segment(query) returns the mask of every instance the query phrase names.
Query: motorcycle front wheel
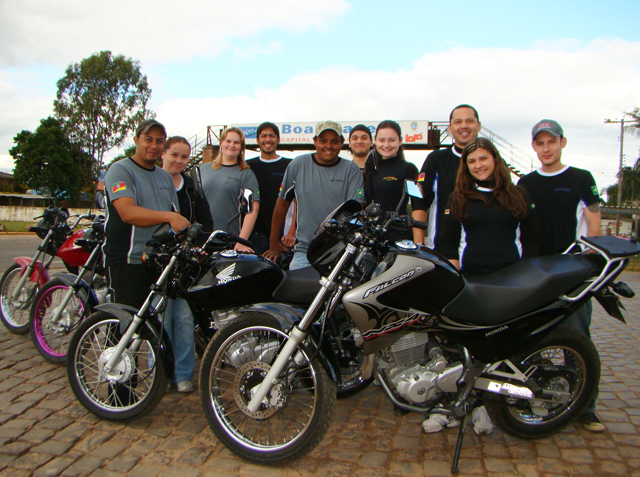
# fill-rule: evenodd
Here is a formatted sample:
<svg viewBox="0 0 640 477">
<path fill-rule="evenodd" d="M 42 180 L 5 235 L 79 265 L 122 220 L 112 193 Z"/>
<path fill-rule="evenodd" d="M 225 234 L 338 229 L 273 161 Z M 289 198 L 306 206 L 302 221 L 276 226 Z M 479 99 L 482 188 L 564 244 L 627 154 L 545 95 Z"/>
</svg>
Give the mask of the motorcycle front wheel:
<svg viewBox="0 0 640 477">
<path fill-rule="evenodd" d="M 32 301 L 34 296 L 38 290 L 38 285 L 29 279 L 26 280 L 16 299 L 12 301 L 11 298 L 18 283 L 21 277 L 21 266 L 14 262 L 5 272 L 0 281 L 0 318 L 9 331 L 16 334 L 25 334 L 29 332 L 29 320 Z"/>
<path fill-rule="evenodd" d="M 58 319 L 54 321 L 54 316 L 60 307 L 63 300 L 69 292 L 70 288 L 58 278 L 54 278 L 41 288 L 34 299 L 30 320 L 31 336 L 36 349 L 44 358 L 53 363 L 62 364 L 66 361 L 68 344 L 73 333 L 85 315 L 87 308 L 87 300 L 85 292 L 81 289 L 73 293 L 70 300 L 60 313 Z"/>
<path fill-rule="evenodd" d="M 119 320 L 108 313 L 96 312 L 82 322 L 70 340 L 67 359 L 67 375 L 72 389 L 76 397 L 85 408 L 99 417 L 110 420 L 119 421 L 143 416 L 153 410 L 165 394 L 168 380 L 164 370 L 164 360 L 157 340 L 145 336 L 143 332 L 128 344 L 117 363 L 109 373 L 104 370 L 104 366 L 112 355 L 122 335 Z"/>
<path fill-rule="evenodd" d="M 242 316 L 218 332 L 207 347 L 201 362 L 200 379 L 201 403 L 211 428 L 219 440 L 234 453 L 247 460 L 261 464 L 280 464 L 300 457 L 311 451 L 322 439 L 330 424 L 336 400 L 336 386 L 316 357 L 312 357 L 306 349 L 300 347 L 257 411 L 252 413 L 248 408 L 248 403 L 272 365 L 287 338 L 274 318 L 259 316 Z"/>
<path fill-rule="evenodd" d="M 541 388 L 568 393 L 568 399 L 563 403 L 539 402 L 504 396 L 500 396 L 499 400 L 485 399 L 486 409 L 493 423 L 506 433 L 517 437 L 529 439 L 546 437 L 559 431 L 567 426 L 582 414 L 594 397 L 600 377 L 600 360 L 595 346 L 586 336 L 569 328 L 565 325 L 561 325 L 543 340 L 534 349 L 511 361 Z"/>
</svg>

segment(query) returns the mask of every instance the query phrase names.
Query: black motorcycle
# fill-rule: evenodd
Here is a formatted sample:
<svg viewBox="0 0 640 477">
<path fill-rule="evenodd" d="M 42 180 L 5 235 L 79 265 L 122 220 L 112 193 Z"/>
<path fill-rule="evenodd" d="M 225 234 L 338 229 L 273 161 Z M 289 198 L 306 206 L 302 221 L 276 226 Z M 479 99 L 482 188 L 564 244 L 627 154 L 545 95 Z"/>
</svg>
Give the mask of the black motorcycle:
<svg viewBox="0 0 640 477">
<path fill-rule="evenodd" d="M 266 303 L 246 307 L 209 342 L 201 363 L 200 376 L 201 402 L 211 428 L 224 445 L 243 458 L 260 464 L 275 464 L 301 457 L 318 445 L 330 425 L 340 374 L 340 349 L 330 340 L 328 317 L 341 305 L 354 325 L 355 347 L 365 355 L 359 376 L 364 380 L 374 375 L 393 404 L 400 409 L 422 413 L 449 412 L 462 420 L 452 469 L 456 472 L 466 421 L 473 401 L 481 396 L 495 425 L 508 434 L 526 438 L 545 437 L 564 428 L 582 413 L 594 395 L 599 378 L 600 363 L 596 349 L 587 337 L 568 328 L 562 322 L 594 296 L 613 317 L 623 320 L 617 295 L 632 297 L 633 293 L 626 284 L 613 282 L 625 268 L 631 256 L 640 253 L 638 244 L 614 237 L 582 238 L 576 242 L 596 253 L 568 253 L 525 260 L 483 277 L 466 277 L 437 252 L 408 241 L 391 242 L 384 239 L 389 230 L 427 226 L 406 216 L 385 213 L 374 203 L 365 208 L 350 200 L 334 211 L 319 230 L 309 247 L 308 259 L 322 277 L 320 289 L 302 317 L 287 326 L 263 311 L 277 305 Z M 229 280 L 242 278 L 241 261 L 229 262 Z"/>
</svg>

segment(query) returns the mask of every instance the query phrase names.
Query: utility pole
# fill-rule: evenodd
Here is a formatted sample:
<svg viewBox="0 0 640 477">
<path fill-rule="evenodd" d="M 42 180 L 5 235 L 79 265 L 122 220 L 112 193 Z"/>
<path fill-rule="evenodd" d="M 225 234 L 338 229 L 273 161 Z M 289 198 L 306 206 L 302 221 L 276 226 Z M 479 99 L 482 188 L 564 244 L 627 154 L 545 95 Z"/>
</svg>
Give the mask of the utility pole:
<svg viewBox="0 0 640 477">
<path fill-rule="evenodd" d="M 619 163 L 618 186 L 618 197 L 617 204 L 618 208 L 621 208 L 622 196 L 622 180 L 623 172 L 622 174 L 623 164 L 623 150 L 624 130 L 624 126 L 625 120 L 624 118 L 620 120 L 615 120 L 605 119 L 605 124 L 620 123 L 621 127 L 620 132 L 620 146 Z M 615 236 L 619 235 L 619 231 L 621 216 L 620 210 L 618 210 L 616 217 L 616 227 Z"/>
</svg>

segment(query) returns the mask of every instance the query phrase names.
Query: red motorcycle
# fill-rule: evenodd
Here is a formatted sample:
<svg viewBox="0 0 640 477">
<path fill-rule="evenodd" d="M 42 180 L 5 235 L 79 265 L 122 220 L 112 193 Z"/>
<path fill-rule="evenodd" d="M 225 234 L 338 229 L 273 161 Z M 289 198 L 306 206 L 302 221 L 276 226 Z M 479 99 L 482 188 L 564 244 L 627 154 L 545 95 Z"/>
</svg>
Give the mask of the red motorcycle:
<svg viewBox="0 0 640 477">
<path fill-rule="evenodd" d="M 66 361 L 68 343 L 74 331 L 85 317 L 92 313 L 95 306 L 109 300 L 109 289 L 106 284 L 102 262 L 101 246 L 104 238 L 104 216 L 97 216 L 90 227 L 78 231 L 71 236 L 58 251 L 58 255 L 64 262 L 73 266 L 82 266 L 78 275 L 67 273 L 58 274 L 41 288 L 35 297 L 31 311 L 31 337 L 38 352 L 50 362 L 62 363 Z"/>
<path fill-rule="evenodd" d="M 59 250 L 67 240 L 76 241 L 69 237 L 72 233 L 72 229 L 83 219 L 92 218 L 87 215 L 80 215 L 72 228 L 67 222 L 70 216 L 68 209 L 64 207 L 58 208 L 50 205 L 43 213 L 38 224 L 29 228 L 30 232 L 35 232 L 42 240 L 34 257 L 18 257 L 14 258 L 15 263 L 7 269 L 0 280 L 0 318 L 9 331 L 18 334 L 26 334 L 29 330 L 30 309 L 34 298 L 39 289 L 51 279 L 48 271 Z M 78 274 L 78 266 L 62 261 L 70 273 Z"/>
</svg>

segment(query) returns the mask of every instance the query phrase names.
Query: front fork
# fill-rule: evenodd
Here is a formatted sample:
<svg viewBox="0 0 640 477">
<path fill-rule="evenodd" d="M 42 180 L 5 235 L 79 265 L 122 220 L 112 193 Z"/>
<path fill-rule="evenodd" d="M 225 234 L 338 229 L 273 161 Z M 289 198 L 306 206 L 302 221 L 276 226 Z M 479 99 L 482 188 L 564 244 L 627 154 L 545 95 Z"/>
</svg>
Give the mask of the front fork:
<svg viewBox="0 0 640 477">
<path fill-rule="evenodd" d="M 288 335 L 288 339 L 279 355 L 249 403 L 247 407 L 250 412 L 257 412 L 265 397 L 270 393 L 273 386 L 277 383 L 277 379 L 285 369 L 290 359 L 294 354 L 299 346 L 308 336 L 308 329 L 315 319 L 322 308 L 329 294 L 333 292 L 336 286 L 336 280 L 356 251 L 356 247 L 351 244 L 347 244 L 346 248 L 338 262 L 331 272 L 328 278 L 323 277 L 320 281 L 321 288 L 299 324 L 293 327 Z"/>
<path fill-rule="evenodd" d="M 146 320 L 147 313 L 151 305 L 153 299 L 156 294 L 156 289 L 161 288 L 167 280 L 176 264 L 178 260 L 177 256 L 173 255 L 169 263 L 156 282 L 139 311 L 134 316 L 131 322 L 116 346 L 112 354 L 107 361 L 103 369 L 105 374 L 110 373 L 113 368 L 117 365 L 124 351 L 132 340 L 134 336 L 138 331 Z M 138 350 L 142 342 L 141 337 L 136 337 L 129 349 L 134 352 Z"/>
<path fill-rule="evenodd" d="M 36 263 L 39 263 L 40 258 L 45 252 L 54 232 L 50 229 L 42 242 L 38 247 L 37 251 L 33 259 L 28 263 L 26 267 L 22 269 L 22 273 L 18 282 L 10 298 L 11 303 L 15 303 L 18 299 L 23 288 L 27 280 L 30 279 Z M 53 258 L 53 256 L 45 267 L 47 269 Z M 34 280 L 34 282 L 38 283 L 38 279 Z"/>
</svg>

